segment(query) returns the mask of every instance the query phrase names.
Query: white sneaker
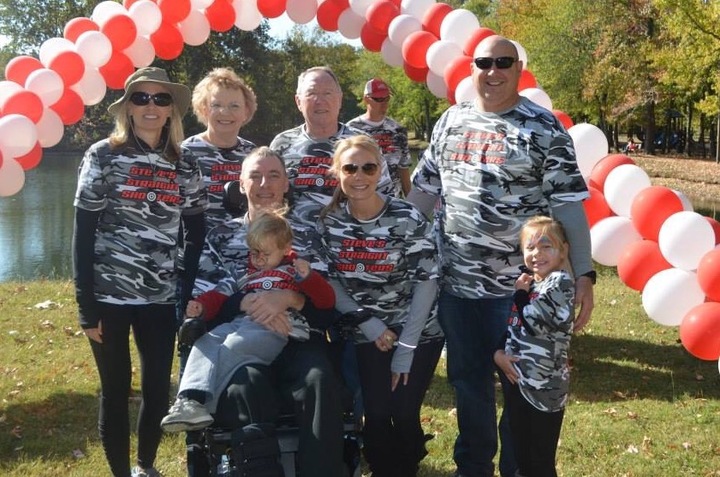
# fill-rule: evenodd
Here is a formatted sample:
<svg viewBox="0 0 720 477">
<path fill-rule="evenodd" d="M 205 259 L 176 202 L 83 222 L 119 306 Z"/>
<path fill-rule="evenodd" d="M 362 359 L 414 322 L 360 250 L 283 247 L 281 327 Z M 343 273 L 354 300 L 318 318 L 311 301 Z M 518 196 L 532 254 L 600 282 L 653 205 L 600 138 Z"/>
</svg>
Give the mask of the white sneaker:
<svg viewBox="0 0 720 477">
<path fill-rule="evenodd" d="M 131 477 L 162 477 L 159 471 L 154 468 L 143 469 L 138 466 L 134 466 L 131 472 Z"/>
<path fill-rule="evenodd" d="M 207 410 L 204 405 L 194 400 L 179 397 L 170 409 L 168 415 L 163 418 L 161 425 L 162 429 L 167 432 L 183 432 L 203 429 L 209 426 L 214 420 Z"/>
</svg>

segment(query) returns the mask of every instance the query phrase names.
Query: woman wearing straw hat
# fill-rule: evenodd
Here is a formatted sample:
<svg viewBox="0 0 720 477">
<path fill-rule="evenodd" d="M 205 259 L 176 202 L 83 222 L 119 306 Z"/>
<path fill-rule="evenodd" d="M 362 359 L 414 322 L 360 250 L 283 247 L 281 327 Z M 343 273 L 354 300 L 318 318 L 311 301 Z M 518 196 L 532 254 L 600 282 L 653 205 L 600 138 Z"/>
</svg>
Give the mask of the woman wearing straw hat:
<svg viewBox="0 0 720 477">
<path fill-rule="evenodd" d="M 167 411 L 176 326 L 175 311 L 177 273 L 178 239 L 181 222 L 184 230 L 184 251 L 186 268 L 197 260 L 204 238 L 204 211 L 207 206 L 206 192 L 197 164 L 180 146 L 184 134 L 181 120 L 190 103 L 190 91 L 186 86 L 171 82 L 163 69 L 150 67 L 139 69 L 126 80 L 124 95 L 107 109 L 115 118 L 115 128 L 110 137 L 93 145 L 86 151 L 81 165 L 75 201 L 74 270 L 80 324 L 88 337 L 100 377 L 101 389 L 98 427 L 108 462 L 114 477 L 155 477 L 161 475 L 153 466 L 161 436 L 160 421 Z M 131 367 L 129 345 L 129 330 L 133 333 L 140 358 L 142 399 L 137 423 L 138 447 L 137 465 L 130 469 L 130 434 L 128 401 L 131 387 Z"/>
</svg>

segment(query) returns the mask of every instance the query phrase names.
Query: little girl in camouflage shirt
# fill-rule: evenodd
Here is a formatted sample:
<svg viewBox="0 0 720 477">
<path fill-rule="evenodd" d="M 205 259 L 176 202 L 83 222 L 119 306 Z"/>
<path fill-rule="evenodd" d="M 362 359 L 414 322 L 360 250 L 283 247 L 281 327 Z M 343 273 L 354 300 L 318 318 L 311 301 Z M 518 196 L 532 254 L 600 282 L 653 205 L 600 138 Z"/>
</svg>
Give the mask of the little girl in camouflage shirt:
<svg viewBox="0 0 720 477">
<path fill-rule="evenodd" d="M 526 222 L 520 232 L 520 240 L 525 266 L 515 285 L 513 313 L 509 319 L 507 338 L 494 354 L 494 361 L 510 382 L 504 398 L 508 413 L 518 468 L 518 477 L 556 477 L 555 458 L 569 387 L 568 351 L 573 328 L 575 287 L 568 259 L 568 243 L 562 224 L 548 217 L 536 216 Z"/>
</svg>

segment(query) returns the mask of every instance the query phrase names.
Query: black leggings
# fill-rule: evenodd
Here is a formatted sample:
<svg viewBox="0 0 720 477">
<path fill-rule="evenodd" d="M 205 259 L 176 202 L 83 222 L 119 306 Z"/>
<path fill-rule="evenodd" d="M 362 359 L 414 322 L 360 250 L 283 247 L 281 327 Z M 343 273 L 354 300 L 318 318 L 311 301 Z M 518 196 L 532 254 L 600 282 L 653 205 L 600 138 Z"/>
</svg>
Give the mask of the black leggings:
<svg viewBox="0 0 720 477">
<path fill-rule="evenodd" d="M 374 343 L 356 344 L 357 358 L 364 405 L 365 419 L 363 434 L 363 452 L 374 477 L 413 477 L 417 474 L 419 463 L 426 454 L 425 439 L 420 420 L 421 405 L 432 378 L 443 347 L 443 340 L 436 340 L 418 345 L 415 351 L 407 386 L 399 383 L 394 392 L 391 389 L 391 367 L 392 353 L 379 351 Z"/>
<path fill-rule="evenodd" d="M 101 317 L 103 343 L 90 342 L 100 377 L 101 387 L 98 426 L 103 447 L 113 475 L 117 477 L 127 477 L 130 473 L 129 455 L 130 451 L 129 399 L 131 387 L 131 365 L 129 333 L 132 328 L 140 359 L 142 400 L 140 406 L 137 425 L 138 443 L 137 464 L 144 468 L 152 467 L 162 435 L 160 421 L 167 412 L 176 327 L 175 305 L 120 305 L 98 304 L 98 311 Z"/>
</svg>

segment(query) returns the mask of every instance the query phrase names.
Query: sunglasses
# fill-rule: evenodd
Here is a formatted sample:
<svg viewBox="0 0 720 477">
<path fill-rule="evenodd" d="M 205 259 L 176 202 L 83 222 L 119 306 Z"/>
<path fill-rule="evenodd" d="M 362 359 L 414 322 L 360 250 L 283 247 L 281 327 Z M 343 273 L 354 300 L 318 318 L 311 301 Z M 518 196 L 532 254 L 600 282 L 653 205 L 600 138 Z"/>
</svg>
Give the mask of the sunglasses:
<svg viewBox="0 0 720 477">
<path fill-rule="evenodd" d="M 141 106 L 145 106 L 149 104 L 151 99 L 155 105 L 161 107 L 166 107 L 171 105 L 173 101 L 172 95 L 168 93 L 161 93 L 151 94 L 146 92 L 142 92 L 138 91 L 131 94 L 129 99 L 134 105 Z"/>
<path fill-rule="evenodd" d="M 375 97 L 367 96 L 373 101 L 379 103 L 383 103 L 389 101 L 390 97 L 389 96 L 385 97 Z"/>
<path fill-rule="evenodd" d="M 366 175 L 370 176 L 375 175 L 379 168 L 378 164 L 374 163 L 366 163 L 361 166 L 354 164 L 346 164 L 342 165 L 341 169 L 345 175 L 355 175 L 360 169 Z"/>
<path fill-rule="evenodd" d="M 517 59 L 512 57 L 500 57 L 496 58 L 486 57 L 479 57 L 474 59 L 475 66 L 482 70 L 487 70 L 491 68 L 494 63 L 498 69 L 506 69 L 510 68 Z"/>
</svg>

